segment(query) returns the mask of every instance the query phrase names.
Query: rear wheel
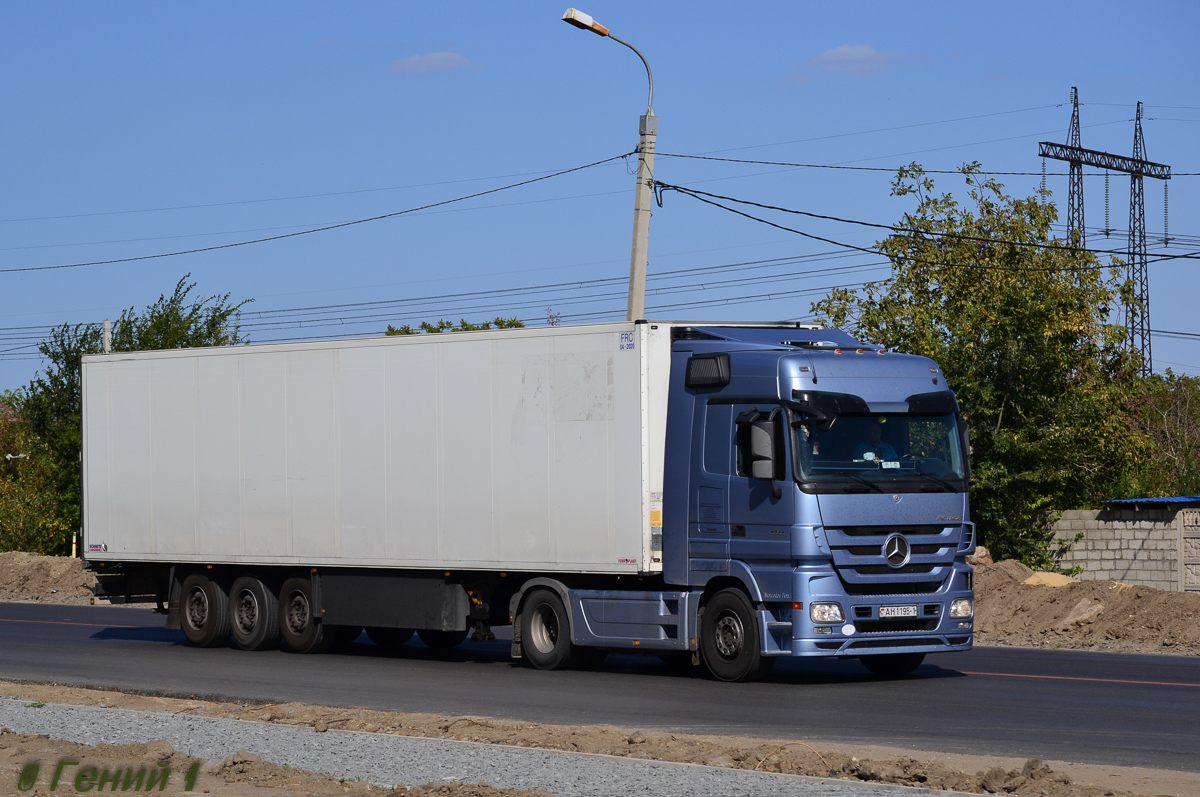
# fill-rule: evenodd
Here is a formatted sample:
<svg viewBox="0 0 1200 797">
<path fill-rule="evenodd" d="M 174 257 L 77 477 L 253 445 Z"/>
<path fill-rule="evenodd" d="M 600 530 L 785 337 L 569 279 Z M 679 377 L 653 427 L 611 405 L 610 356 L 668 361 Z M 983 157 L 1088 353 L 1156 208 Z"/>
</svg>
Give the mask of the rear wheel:
<svg viewBox="0 0 1200 797">
<path fill-rule="evenodd" d="M 222 587 L 206 575 L 195 573 L 186 577 L 181 588 L 181 627 L 189 643 L 198 647 L 215 647 L 227 644 L 231 632 L 228 596 Z"/>
<path fill-rule="evenodd" d="M 749 600 L 740 590 L 726 589 L 715 594 L 704 607 L 701 623 L 700 651 L 702 659 L 711 674 L 721 681 L 748 681 L 762 678 L 775 664 L 775 658 L 761 656 L 757 619 Z"/>
<path fill-rule="evenodd" d="M 292 578 L 285 581 L 280 591 L 278 606 L 279 628 L 284 642 L 289 650 L 299 653 L 318 653 L 327 651 L 337 639 L 337 628 L 316 621 L 313 615 L 311 581 L 306 578 Z"/>
<path fill-rule="evenodd" d="M 414 634 L 413 629 L 393 628 L 372 627 L 366 629 L 367 634 L 373 643 L 386 650 L 395 650 L 406 644 Z"/>
<path fill-rule="evenodd" d="M 235 580 L 230 591 L 230 616 L 232 633 L 235 644 L 243 650 L 266 650 L 278 647 L 280 639 L 278 601 L 273 591 L 257 577 L 243 576 Z"/>
<path fill-rule="evenodd" d="M 436 650 L 445 650 L 454 648 L 461 644 L 466 639 L 468 632 L 464 630 L 460 631 L 447 631 L 427 629 L 421 629 L 416 632 L 421 641 L 430 648 Z"/>
<path fill-rule="evenodd" d="M 864 667 L 876 675 L 892 677 L 906 675 L 914 671 L 923 661 L 925 653 L 908 653 L 906 654 L 886 654 L 860 657 L 860 661 Z"/>
<path fill-rule="evenodd" d="M 521 614 L 522 629 L 521 640 L 523 654 L 533 667 L 545 670 L 565 669 L 574 665 L 581 658 L 588 658 L 570 642 L 570 620 L 563 602 L 556 593 L 545 589 L 536 589 L 526 598 Z"/>
</svg>

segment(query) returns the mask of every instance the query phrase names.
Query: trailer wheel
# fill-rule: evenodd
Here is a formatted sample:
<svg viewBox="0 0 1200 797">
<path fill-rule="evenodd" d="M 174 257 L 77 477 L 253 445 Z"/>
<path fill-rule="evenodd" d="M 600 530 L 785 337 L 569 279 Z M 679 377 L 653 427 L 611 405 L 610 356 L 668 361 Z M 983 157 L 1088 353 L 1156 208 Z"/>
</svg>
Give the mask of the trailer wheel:
<svg viewBox="0 0 1200 797">
<path fill-rule="evenodd" d="M 312 594 L 311 581 L 306 578 L 290 578 L 285 581 L 280 591 L 278 606 L 279 618 L 278 625 L 284 642 L 289 650 L 299 653 L 319 653 L 327 651 L 336 640 L 337 628 L 316 622 L 312 612 Z"/>
<path fill-rule="evenodd" d="M 430 648 L 436 650 L 446 650 L 454 648 L 461 644 L 467 637 L 467 631 L 447 631 L 427 629 L 421 629 L 416 632 L 421 641 Z"/>
<path fill-rule="evenodd" d="M 189 643 L 198 647 L 217 647 L 227 644 L 231 632 L 228 598 L 223 588 L 206 575 L 199 573 L 193 573 L 185 578 L 181 588 L 181 627 Z"/>
<path fill-rule="evenodd" d="M 253 651 L 266 650 L 279 647 L 280 638 L 278 600 L 272 590 L 256 577 L 244 576 L 235 580 L 230 592 L 230 616 L 233 640 L 240 649 Z"/>
<path fill-rule="evenodd" d="M 701 622 L 700 650 L 702 659 L 711 674 L 721 681 L 749 681 L 761 678 L 774 666 L 775 658 L 761 656 L 758 625 L 753 609 L 748 599 L 740 590 L 726 589 L 715 594 L 704 607 Z"/>
<path fill-rule="evenodd" d="M 859 662 L 871 672 L 879 676 L 892 677 L 906 675 L 914 671 L 923 661 L 925 653 L 908 653 L 906 654 L 885 654 L 860 657 Z"/>
<path fill-rule="evenodd" d="M 580 657 L 577 653 L 578 649 L 570 641 L 570 620 L 565 607 L 558 595 L 547 589 L 537 589 L 532 591 L 526 599 L 521 612 L 522 630 L 522 652 L 531 665 L 538 669 L 548 670 L 565 669 L 573 666 Z"/>
<path fill-rule="evenodd" d="M 398 649 L 407 643 L 415 633 L 412 629 L 375 627 L 366 628 L 367 635 L 373 643 L 381 648 L 389 651 Z"/>
</svg>

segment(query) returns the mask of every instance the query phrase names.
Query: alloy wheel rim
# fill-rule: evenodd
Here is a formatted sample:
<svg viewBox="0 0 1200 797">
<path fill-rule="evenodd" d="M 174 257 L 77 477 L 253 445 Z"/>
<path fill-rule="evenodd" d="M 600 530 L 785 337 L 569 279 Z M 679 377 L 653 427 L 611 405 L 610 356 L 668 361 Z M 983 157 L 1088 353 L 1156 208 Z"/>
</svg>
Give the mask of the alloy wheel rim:
<svg viewBox="0 0 1200 797">
<path fill-rule="evenodd" d="M 556 645 L 559 633 L 559 625 L 557 615 L 549 605 L 541 604 L 533 613 L 530 624 L 530 642 L 541 654 L 548 654 L 552 652 Z"/>
</svg>

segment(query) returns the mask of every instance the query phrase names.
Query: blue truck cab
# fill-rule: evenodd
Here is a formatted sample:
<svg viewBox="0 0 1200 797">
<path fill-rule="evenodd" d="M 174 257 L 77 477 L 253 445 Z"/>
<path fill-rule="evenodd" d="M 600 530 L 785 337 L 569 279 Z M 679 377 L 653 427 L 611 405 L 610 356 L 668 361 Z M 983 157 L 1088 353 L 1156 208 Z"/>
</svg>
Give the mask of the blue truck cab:
<svg viewBox="0 0 1200 797">
<path fill-rule="evenodd" d="M 758 677 L 780 656 L 857 658 L 878 674 L 901 674 L 915 669 L 928 652 L 968 650 L 973 643 L 973 570 L 964 562 L 976 543 L 968 508 L 969 443 L 956 400 L 935 362 L 865 344 L 838 330 L 710 326 L 677 331 L 672 346 L 665 463 L 662 542 L 664 583 L 703 593 L 696 606 L 691 648 L 716 677 L 734 681 Z"/>
</svg>

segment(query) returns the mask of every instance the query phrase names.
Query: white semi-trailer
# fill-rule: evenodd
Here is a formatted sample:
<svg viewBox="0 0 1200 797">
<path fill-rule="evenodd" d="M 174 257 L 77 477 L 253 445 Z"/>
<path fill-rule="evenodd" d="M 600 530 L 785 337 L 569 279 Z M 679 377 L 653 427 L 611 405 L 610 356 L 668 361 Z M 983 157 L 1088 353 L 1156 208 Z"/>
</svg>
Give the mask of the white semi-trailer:
<svg viewBox="0 0 1200 797">
<path fill-rule="evenodd" d="M 783 325 L 631 323 L 95 355 L 83 358 L 83 555 L 100 576 L 99 594 L 114 600 L 156 600 L 192 644 L 270 648 L 317 652 L 366 631 L 378 645 L 401 646 L 416 632 L 428 646 L 456 646 L 473 630 L 486 640 L 492 625 L 513 624 L 513 654 L 548 669 L 594 662 L 607 650 L 634 650 L 699 659 L 720 679 L 755 678 L 782 655 L 854 656 L 881 673 L 911 670 L 930 650 L 961 650 L 971 646 L 971 572 L 963 560 L 974 544 L 966 503 L 965 425 L 933 362 L 858 344 L 842 332 Z M 885 445 L 858 451 L 873 436 Z"/>
</svg>

